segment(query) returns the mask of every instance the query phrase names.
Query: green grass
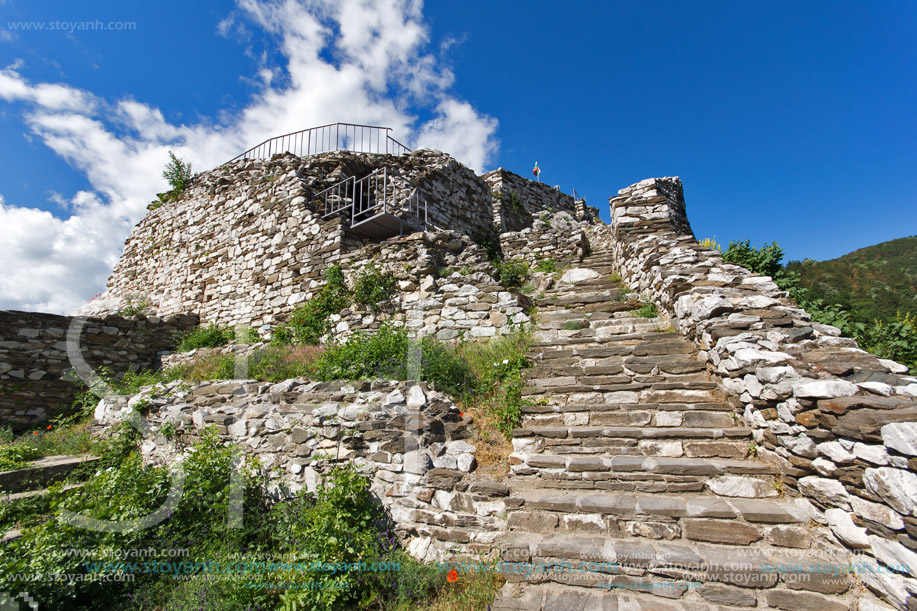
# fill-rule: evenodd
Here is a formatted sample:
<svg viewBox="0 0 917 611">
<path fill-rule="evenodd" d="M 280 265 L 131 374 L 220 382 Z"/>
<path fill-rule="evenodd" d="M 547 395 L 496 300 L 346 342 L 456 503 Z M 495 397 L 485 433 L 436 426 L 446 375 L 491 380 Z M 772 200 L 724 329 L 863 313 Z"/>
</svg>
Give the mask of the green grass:
<svg viewBox="0 0 917 611">
<path fill-rule="evenodd" d="M 566 321 L 560 326 L 564 330 L 573 331 L 578 330 L 589 327 L 589 324 L 583 321 Z"/>
<path fill-rule="evenodd" d="M 65 454 L 74 455 L 89 453 L 93 445 L 90 435 L 90 422 L 78 422 L 72 418 L 55 420 L 52 424 L 28 431 L 16 437 L 5 433 L 3 442 L 0 446 L 0 471 L 17 469 L 38 458 Z"/>
<path fill-rule="evenodd" d="M 655 304 L 651 302 L 645 302 L 642 307 L 634 311 L 634 315 L 640 317 L 649 318 L 653 318 L 657 317 L 658 313 L 657 308 Z"/>
</svg>

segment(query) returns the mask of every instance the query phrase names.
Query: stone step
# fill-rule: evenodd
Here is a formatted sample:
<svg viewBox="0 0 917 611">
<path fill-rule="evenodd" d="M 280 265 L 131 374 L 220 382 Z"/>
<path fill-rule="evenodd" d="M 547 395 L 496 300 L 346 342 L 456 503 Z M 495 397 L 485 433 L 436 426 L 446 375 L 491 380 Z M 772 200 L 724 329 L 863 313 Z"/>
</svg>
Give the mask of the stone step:
<svg viewBox="0 0 917 611">
<path fill-rule="evenodd" d="M 612 272 L 608 266 L 596 266 L 594 267 L 582 267 L 579 269 L 589 269 L 599 274 L 599 276 L 591 279 L 578 281 L 573 284 L 559 280 L 557 284 L 549 290 L 552 292 L 558 292 L 571 287 L 580 288 L 584 287 L 599 286 L 618 289 L 622 290 L 626 288 L 619 280 L 612 280 Z"/>
<path fill-rule="evenodd" d="M 823 565 L 818 553 L 764 544 L 754 546 L 685 541 L 655 541 L 637 537 L 611 538 L 584 535 L 520 533 L 509 533 L 501 545 L 501 571 L 509 584 L 523 582 L 526 588 L 556 584 L 564 586 L 553 602 L 540 604 L 533 597 L 526 601 L 530 609 L 599 609 L 607 608 L 606 596 L 631 597 L 640 594 L 656 599 L 648 606 L 627 605 L 627 609 L 712 609 L 710 602 L 758 607 L 784 609 L 848 609 L 856 594 L 851 575 L 811 572 L 802 575 L 797 567 Z M 696 532 L 727 533 L 728 522 L 711 530 L 708 520 L 694 520 Z M 734 541 L 759 536 L 757 529 L 734 529 Z M 575 596 L 592 596 L 588 601 Z"/>
<path fill-rule="evenodd" d="M 520 428 L 577 426 L 590 427 L 634 427 L 657 428 L 683 427 L 692 428 L 725 428 L 734 427 L 740 424 L 732 412 L 720 411 L 709 411 L 699 410 L 683 412 L 673 411 L 657 411 L 639 406 L 639 409 L 623 410 L 542 413 L 528 414 L 524 411 L 526 425 Z"/>
<path fill-rule="evenodd" d="M 720 611 L 753 607 L 775 609 L 786 611 L 847 611 L 856 607 L 855 596 L 849 593 L 840 597 L 813 592 L 795 591 L 788 585 L 762 590 L 711 582 L 682 582 L 684 587 L 673 588 L 665 581 L 654 587 L 653 581 L 620 575 L 588 587 L 556 582 L 532 583 L 509 581 L 501 588 L 491 609 L 497 611 Z M 885 605 L 865 607 L 860 605 L 860 609 L 887 609 Z M 512 570 L 513 566 L 509 564 L 505 572 Z"/>
<path fill-rule="evenodd" d="M 581 319 L 587 322 L 601 320 L 613 319 L 618 316 L 626 316 L 627 311 L 615 312 L 605 312 L 583 313 L 576 310 L 565 310 L 560 309 L 539 313 L 539 328 L 547 328 L 550 323 Z"/>
<path fill-rule="evenodd" d="M 654 373 L 646 374 L 625 370 L 622 365 L 611 365 L 579 367 L 571 365 L 561 366 L 541 365 L 523 370 L 523 379 L 532 381 L 548 379 L 554 377 L 574 377 L 579 384 L 587 384 L 604 383 L 614 380 L 624 380 L 620 383 L 636 384 L 645 386 L 654 385 L 658 388 L 669 386 L 673 388 L 698 389 L 715 389 L 719 386 L 708 379 L 706 372 L 688 373 Z"/>
<path fill-rule="evenodd" d="M 769 499 L 711 496 L 707 494 L 685 492 L 676 495 L 627 493 L 581 490 L 547 490 L 520 482 L 509 487 L 508 506 L 515 507 L 507 512 L 507 526 L 511 529 L 545 534 L 587 532 L 615 537 L 639 537 L 651 539 L 685 539 L 721 543 L 727 542 L 728 534 L 724 534 L 715 539 L 704 534 L 695 535 L 690 527 L 659 533 L 611 521 L 670 520 L 673 526 L 689 526 L 682 521 L 688 519 L 721 520 L 720 527 L 735 524 L 758 525 L 791 524 L 807 525 L 813 510 L 807 501 L 791 499 Z M 584 519 L 572 520 L 576 515 L 597 518 L 590 527 Z M 770 532 L 766 531 L 754 541 L 764 539 Z"/>
<path fill-rule="evenodd" d="M 701 427 L 623 427 L 601 426 L 575 426 L 533 426 L 514 429 L 513 436 L 520 439 L 527 438 L 539 440 L 547 446 L 556 446 L 579 445 L 590 448 L 589 453 L 608 451 L 621 444 L 621 440 L 632 439 L 647 441 L 680 441 L 747 440 L 749 444 L 752 436 L 746 427 L 705 428 Z"/>
<path fill-rule="evenodd" d="M 555 381 L 556 386 L 547 387 L 527 386 L 522 389 L 522 396 L 529 397 L 567 395 L 576 402 L 604 401 L 612 403 L 677 403 L 710 402 L 719 400 L 714 390 L 705 388 L 693 389 L 690 383 L 688 388 L 649 388 L 640 384 L 578 384 L 572 379 L 561 378 Z M 654 386 L 668 386 L 671 384 L 659 384 Z"/>
<path fill-rule="evenodd" d="M 573 336 L 575 332 L 596 332 L 602 329 L 618 327 L 622 328 L 634 325 L 647 325 L 651 323 L 656 326 L 660 325 L 659 319 L 634 316 L 628 311 L 610 313 L 606 312 L 597 312 L 595 317 L 577 316 L 566 316 L 567 312 L 562 310 L 556 310 L 544 314 L 564 314 L 564 318 L 557 320 L 540 322 L 540 331 L 535 331 L 536 337 L 540 334 L 547 335 L 559 335 L 563 337 Z M 614 331 L 607 330 L 606 333 L 614 333 Z M 576 324 L 579 328 L 571 328 Z"/>
<path fill-rule="evenodd" d="M 612 457 L 564 455 L 552 453 L 535 453 L 524 450 L 518 450 L 512 454 L 512 469 L 514 473 L 564 471 L 571 474 L 596 473 L 621 474 L 625 473 L 688 476 L 764 476 L 775 475 L 779 472 L 777 468 L 769 464 L 750 460 L 736 460 L 712 458 L 619 456 Z M 743 483 L 737 481 L 731 483 L 738 484 Z"/>
<path fill-rule="evenodd" d="M 694 346 L 683 340 L 680 335 L 674 332 L 654 332 L 638 333 L 617 336 L 599 345 L 578 345 L 574 342 L 567 342 L 567 345 L 554 347 L 543 346 L 535 350 L 530 350 L 527 355 L 534 360 L 547 360 L 555 358 L 568 358 L 572 357 L 587 358 L 606 358 L 616 356 L 655 357 L 672 357 L 676 355 L 693 354 Z"/>
<path fill-rule="evenodd" d="M 58 455 L 35 460 L 25 467 L 10 471 L 0 472 L 0 492 L 8 494 L 43 488 L 54 482 L 63 480 L 78 467 L 84 464 L 99 461 L 98 457 L 87 455 L 80 456 Z"/>
<path fill-rule="evenodd" d="M 553 327 L 534 332 L 532 337 L 534 346 L 564 346 L 573 343 L 590 343 L 597 342 L 601 343 L 616 339 L 621 336 L 639 333 L 651 333 L 659 331 L 665 328 L 665 324 L 657 318 L 628 317 L 609 321 L 602 321 L 598 324 L 585 326 L 575 329 L 568 329 L 562 328 L 565 323 L 560 323 Z M 581 325 L 586 324 L 580 321 L 576 321 Z"/>
<path fill-rule="evenodd" d="M 628 293 L 620 289 L 612 288 L 596 291 L 577 291 L 572 289 L 571 290 L 550 292 L 543 298 L 536 299 L 536 306 L 541 307 L 578 307 L 598 303 L 621 304 L 631 309 L 634 304 L 626 299 Z"/>
<path fill-rule="evenodd" d="M 557 369 L 551 368 L 535 368 L 524 371 L 523 378 L 533 391 L 541 389 L 552 390 L 563 387 L 585 387 L 598 392 L 611 392 L 653 390 L 713 391 L 718 388 L 717 384 L 707 380 L 703 374 L 646 376 L 642 375 L 631 376 L 624 373 L 611 373 L 612 368 L 597 368 L 591 372 L 577 371 L 572 368 Z"/>
<path fill-rule="evenodd" d="M 727 403 L 719 402 L 677 403 L 641 403 L 637 406 L 631 403 L 596 402 L 588 403 L 569 402 L 564 404 L 553 404 L 546 401 L 539 401 L 534 404 L 524 404 L 520 409 L 525 414 L 548 413 L 574 414 L 578 412 L 598 413 L 616 411 L 624 411 L 636 409 L 647 410 L 655 412 L 666 411 L 680 412 L 695 411 L 705 411 L 734 412 L 734 408 Z"/>
<path fill-rule="evenodd" d="M 47 495 L 50 491 L 47 489 L 39 489 L 35 490 L 30 490 L 23 492 L 8 494 L 0 496 L 0 502 L 7 503 L 11 503 L 26 499 Z M 21 538 L 22 534 L 20 529 L 15 528 L 7 531 L 0 539 L 1 544 Z M 69 484 L 62 487 L 60 492 L 65 492 L 73 489 L 82 487 L 83 483 Z"/>
</svg>

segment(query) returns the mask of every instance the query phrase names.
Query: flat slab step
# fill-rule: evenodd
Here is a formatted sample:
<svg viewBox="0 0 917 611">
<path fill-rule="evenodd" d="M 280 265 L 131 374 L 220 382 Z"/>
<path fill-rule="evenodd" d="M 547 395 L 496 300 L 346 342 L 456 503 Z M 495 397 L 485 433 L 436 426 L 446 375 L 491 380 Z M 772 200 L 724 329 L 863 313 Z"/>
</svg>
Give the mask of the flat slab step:
<svg viewBox="0 0 917 611">
<path fill-rule="evenodd" d="M 595 472 L 626 473 L 652 473 L 670 475 L 697 476 L 738 475 L 778 475 L 779 469 L 772 465 L 757 461 L 709 458 L 621 456 L 608 457 L 549 454 L 529 454 L 519 452 L 512 454 L 530 468 L 543 469 L 553 469 L 572 473 Z M 518 468 L 518 464 L 513 466 L 514 470 Z"/>
<path fill-rule="evenodd" d="M 851 591 L 849 577 L 816 579 L 823 589 L 844 592 L 839 595 L 805 590 L 798 579 L 786 583 L 768 587 L 768 573 L 751 571 L 735 573 L 733 581 L 744 582 L 733 586 L 727 579 L 713 580 L 702 574 L 685 574 L 670 578 L 640 575 L 608 574 L 596 580 L 574 569 L 567 570 L 561 563 L 554 579 L 538 583 L 510 580 L 501 588 L 491 609 L 497 611 L 717 611 L 743 608 L 779 609 L 783 611 L 847 611 L 856 607 L 857 595 Z M 720 570 L 721 576 L 729 576 L 728 571 Z M 516 567 L 508 564 L 505 573 Z M 750 581 L 763 582 L 750 585 Z M 876 609 L 889 607 L 876 605 Z"/>
<path fill-rule="evenodd" d="M 750 438 L 749 429 L 742 427 L 718 428 L 671 427 L 605 427 L 573 426 L 571 427 L 541 427 L 521 428 L 513 430 L 513 437 L 539 437 L 555 439 L 569 439 L 602 437 L 608 438 L 665 439 L 712 439 L 735 438 Z"/>
<path fill-rule="evenodd" d="M 43 488 L 53 482 L 63 480 L 80 465 L 97 461 L 100 459 L 89 455 L 78 456 L 60 455 L 39 459 L 20 469 L 0 472 L 0 492 L 8 494 Z"/>
<path fill-rule="evenodd" d="M 524 488 L 520 485 L 512 486 L 509 498 L 523 501 L 518 511 L 545 511 L 567 514 L 593 514 L 624 519 L 657 518 L 699 518 L 729 520 L 742 519 L 750 523 L 767 524 L 806 524 L 811 517 L 811 508 L 804 503 L 788 500 L 730 498 L 693 494 L 666 495 L 657 493 L 649 494 L 637 494 L 594 491 L 574 491 L 546 490 L 539 488 Z"/>
<path fill-rule="evenodd" d="M 592 412 L 596 413 L 638 409 L 657 412 L 662 411 L 703 411 L 734 412 L 734 408 L 727 403 L 721 402 L 674 403 L 640 403 L 638 407 L 631 403 L 609 403 L 605 402 L 589 403 L 583 403 L 569 402 L 562 405 L 551 403 L 546 400 L 535 404 L 522 406 L 521 411 L 526 414 L 558 413 L 562 414 L 577 412 Z"/>
</svg>

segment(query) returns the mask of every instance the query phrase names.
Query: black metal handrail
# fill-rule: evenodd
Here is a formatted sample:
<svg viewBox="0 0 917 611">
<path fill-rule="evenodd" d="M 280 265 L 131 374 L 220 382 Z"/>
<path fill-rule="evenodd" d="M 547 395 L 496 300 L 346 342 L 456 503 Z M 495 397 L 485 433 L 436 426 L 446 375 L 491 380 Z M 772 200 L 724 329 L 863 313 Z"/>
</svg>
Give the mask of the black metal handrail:
<svg viewBox="0 0 917 611">
<path fill-rule="evenodd" d="M 234 158 L 230 161 L 242 159 L 268 159 L 275 154 L 289 152 L 301 157 L 322 153 L 343 150 L 365 153 L 388 154 L 402 155 L 412 150 L 390 136 L 391 128 L 376 126 L 342 123 L 333 123 L 283 135 L 268 139 Z"/>
</svg>

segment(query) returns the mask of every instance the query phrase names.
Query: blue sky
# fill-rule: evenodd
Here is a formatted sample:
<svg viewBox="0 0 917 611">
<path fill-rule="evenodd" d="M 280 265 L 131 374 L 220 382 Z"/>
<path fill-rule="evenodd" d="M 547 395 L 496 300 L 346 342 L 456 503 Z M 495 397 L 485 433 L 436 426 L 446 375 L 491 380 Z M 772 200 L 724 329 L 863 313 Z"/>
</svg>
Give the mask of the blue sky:
<svg viewBox="0 0 917 611">
<path fill-rule="evenodd" d="M 576 190 L 607 214 L 607 197 L 646 177 L 678 175 L 684 180 L 689 216 L 696 235 L 726 242 L 749 237 L 756 246 L 776 239 L 790 258 L 832 258 L 873 243 L 917 233 L 917 44 L 917 4 L 910 2 L 438 2 L 420 3 L 397 0 L 164 2 L 149 3 L 0 0 L 0 252 L 8 266 L 0 281 L 0 307 L 67 312 L 101 291 L 131 226 L 144 216 L 146 203 L 165 186 L 160 174 L 170 148 L 192 162 L 196 171 L 207 170 L 268 136 L 333 121 L 389 125 L 408 145 L 440 147 L 480 171 L 502 166 L 528 176 L 537 159 L 545 182 Z"/>
</svg>

